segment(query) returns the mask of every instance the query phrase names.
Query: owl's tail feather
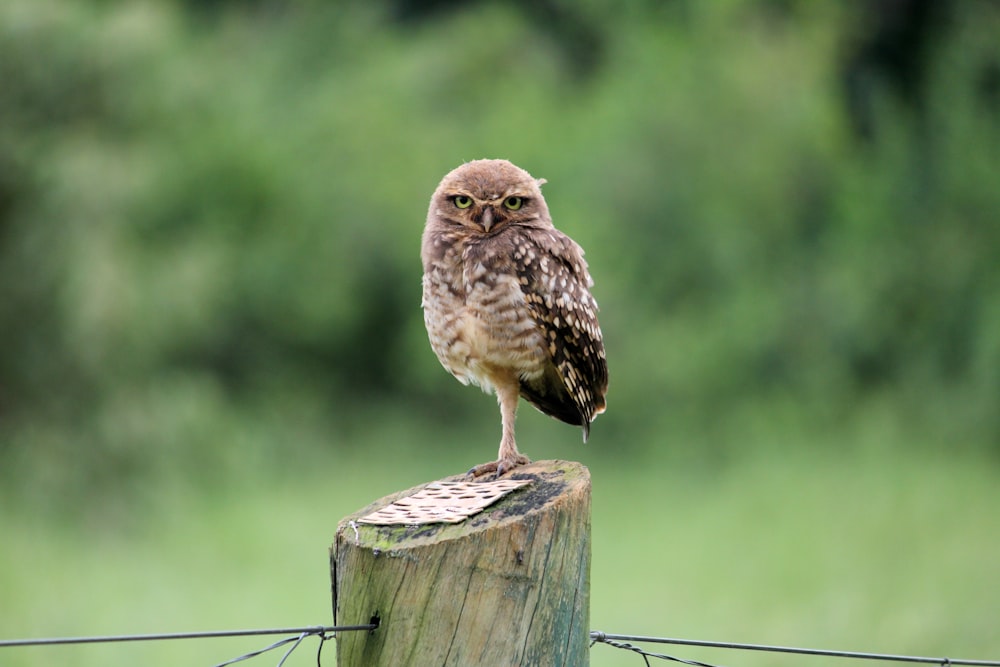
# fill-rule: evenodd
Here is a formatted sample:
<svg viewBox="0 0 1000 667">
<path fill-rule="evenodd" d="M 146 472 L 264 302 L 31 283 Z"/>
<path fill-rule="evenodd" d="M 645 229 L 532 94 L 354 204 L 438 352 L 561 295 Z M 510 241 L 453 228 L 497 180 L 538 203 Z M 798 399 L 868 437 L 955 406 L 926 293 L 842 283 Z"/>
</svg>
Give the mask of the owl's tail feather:
<svg viewBox="0 0 1000 667">
<path fill-rule="evenodd" d="M 586 431 L 589 420 L 583 418 L 579 407 L 561 385 L 538 383 L 529 384 L 521 380 L 520 387 L 520 395 L 542 413 L 571 425 L 583 426 Z"/>
</svg>

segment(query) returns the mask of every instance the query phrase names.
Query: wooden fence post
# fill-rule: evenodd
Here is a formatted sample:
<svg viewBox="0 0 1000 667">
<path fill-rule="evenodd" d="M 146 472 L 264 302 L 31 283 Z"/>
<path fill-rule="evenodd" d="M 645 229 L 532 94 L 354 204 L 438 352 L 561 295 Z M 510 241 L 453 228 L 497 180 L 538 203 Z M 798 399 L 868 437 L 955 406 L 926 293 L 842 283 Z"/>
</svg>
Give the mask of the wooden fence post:
<svg viewBox="0 0 1000 667">
<path fill-rule="evenodd" d="M 503 480 L 532 480 L 479 512 L 457 523 L 423 523 L 415 525 L 373 525 L 361 522 L 379 509 L 397 507 L 418 492 L 468 480 L 463 474 L 390 495 L 341 520 L 330 554 L 335 623 L 364 624 L 377 617 L 380 625 L 376 631 L 344 633 L 337 637 L 337 667 L 517 666 L 586 667 L 589 663 L 590 483 L 589 470 L 578 462 L 540 461 L 512 471 Z"/>
</svg>

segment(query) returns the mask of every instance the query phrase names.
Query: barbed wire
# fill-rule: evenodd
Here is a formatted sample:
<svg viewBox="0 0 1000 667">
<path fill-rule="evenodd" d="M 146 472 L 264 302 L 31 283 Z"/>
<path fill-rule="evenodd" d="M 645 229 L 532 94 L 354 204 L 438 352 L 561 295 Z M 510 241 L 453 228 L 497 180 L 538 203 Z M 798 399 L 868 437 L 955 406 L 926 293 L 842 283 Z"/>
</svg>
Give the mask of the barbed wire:
<svg viewBox="0 0 1000 667">
<path fill-rule="evenodd" d="M 885 661 L 932 664 L 947 666 L 1000 667 L 1000 661 L 959 659 L 944 657 L 931 657 L 908 655 L 805 648 L 759 644 L 754 644 L 629 635 L 612 634 L 593 630 L 590 634 L 591 646 L 597 643 L 604 643 L 616 648 L 630 650 L 641 654 L 648 665 L 647 657 L 654 657 L 702 667 L 719 667 L 694 661 L 688 661 L 666 655 L 650 653 L 627 642 L 656 643 L 751 651 L 758 651 L 817 656 L 862 659 L 876 661 Z"/>
</svg>

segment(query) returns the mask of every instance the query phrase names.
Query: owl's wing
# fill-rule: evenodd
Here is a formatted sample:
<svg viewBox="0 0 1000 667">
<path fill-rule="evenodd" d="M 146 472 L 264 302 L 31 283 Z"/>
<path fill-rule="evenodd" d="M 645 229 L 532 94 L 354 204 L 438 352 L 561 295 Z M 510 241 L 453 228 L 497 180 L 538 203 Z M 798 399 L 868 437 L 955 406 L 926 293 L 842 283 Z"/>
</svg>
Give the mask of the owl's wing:
<svg viewBox="0 0 1000 667">
<path fill-rule="evenodd" d="M 568 423 L 582 426 L 585 441 L 589 433 L 589 425 L 595 416 L 604 411 L 608 378 L 605 351 L 597 316 L 598 306 L 588 288 L 593 284 L 580 246 L 556 229 L 531 229 L 519 239 L 513 256 L 520 284 L 533 318 L 544 336 L 551 363 L 541 378 L 521 381 L 521 393 L 526 399 L 545 413 Z"/>
</svg>

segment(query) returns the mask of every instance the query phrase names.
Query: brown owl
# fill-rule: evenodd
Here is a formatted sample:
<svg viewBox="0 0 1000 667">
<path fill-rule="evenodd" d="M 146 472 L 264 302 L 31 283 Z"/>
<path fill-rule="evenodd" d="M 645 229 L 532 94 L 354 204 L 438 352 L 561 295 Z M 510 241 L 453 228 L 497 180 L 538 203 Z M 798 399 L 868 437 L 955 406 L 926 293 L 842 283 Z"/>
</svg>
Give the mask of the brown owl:
<svg viewBox="0 0 1000 667">
<path fill-rule="evenodd" d="M 554 227 L 540 187 L 544 182 L 506 160 L 478 160 L 464 164 L 446 175 L 432 196 L 422 242 L 424 319 L 432 348 L 443 366 L 464 384 L 472 382 L 497 395 L 503 424 L 498 459 L 472 468 L 474 477 L 495 471 L 498 476 L 530 461 L 516 449 L 514 426 L 519 397 L 523 397 L 542 412 L 567 423 L 582 426 L 586 442 L 591 420 L 604 411 L 608 378 L 605 352 L 597 317 L 598 305 L 588 289 L 593 284 L 580 246 Z"/>
</svg>

